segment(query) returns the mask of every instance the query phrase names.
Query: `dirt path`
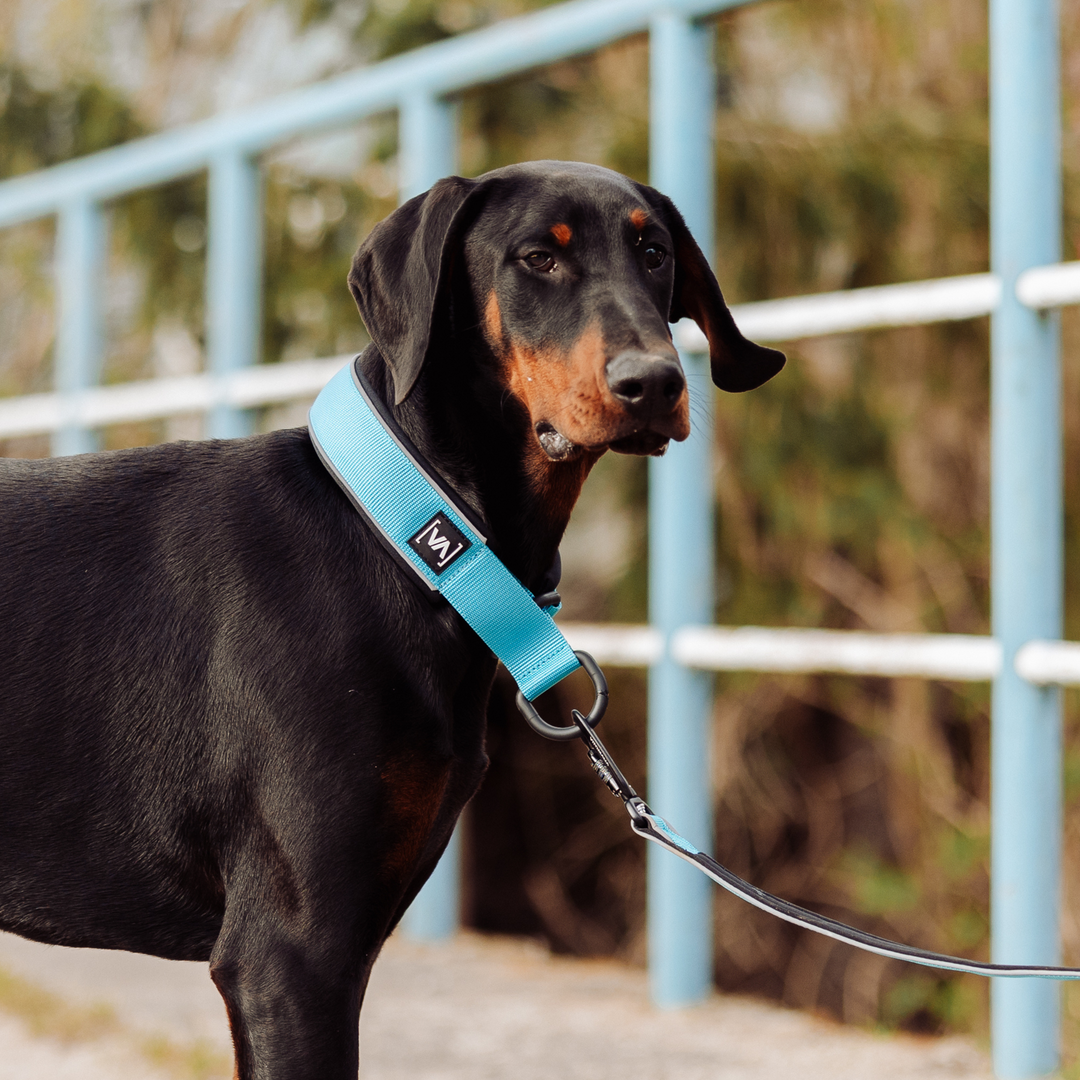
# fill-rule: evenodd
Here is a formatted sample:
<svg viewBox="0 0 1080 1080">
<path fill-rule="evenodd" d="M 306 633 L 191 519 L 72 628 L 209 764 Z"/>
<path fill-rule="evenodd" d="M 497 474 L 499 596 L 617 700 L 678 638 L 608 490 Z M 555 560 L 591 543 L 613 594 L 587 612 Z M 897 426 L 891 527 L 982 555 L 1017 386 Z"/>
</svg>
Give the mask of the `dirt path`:
<svg viewBox="0 0 1080 1080">
<path fill-rule="evenodd" d="M 699 1008 L 661 1014 L 649 1005 L 644 973 L 612 963 L 556 959 L 528 942 L 462 935 L 449 945 L 424 947 L 394 938 L 376 966 L 361 1022 L 363 1080 L 789 1080 L 990 1080 L 987 1058 L 964 1041 L 875 1036 L 746 999 L 718 996 Z M 130 954 L 50 948 L 0 934 L 0 1078 L 11 1080 L 206 1080 L 231 1076 L 227 1027 L 223 1007 L 202 965 L 173 963 Z"/>
</svg>

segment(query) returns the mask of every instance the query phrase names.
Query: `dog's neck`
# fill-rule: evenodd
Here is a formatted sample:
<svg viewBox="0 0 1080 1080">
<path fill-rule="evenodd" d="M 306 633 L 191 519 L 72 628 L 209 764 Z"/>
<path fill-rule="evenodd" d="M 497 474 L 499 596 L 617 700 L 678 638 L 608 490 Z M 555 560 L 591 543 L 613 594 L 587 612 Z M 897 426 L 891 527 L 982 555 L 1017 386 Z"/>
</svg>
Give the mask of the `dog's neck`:
<svg viewBox="0 0 1080 1080">
<path fill-rule="evenodd" d="M 372 346 L 361 356 L 361 368 L 372 387 L 386 403 L 400 426 L 461 499 L 488 524 L 490 546 L 519 580 L 536 593 L 549 587 L 546 579 L 556 559 L 558 548 L 581 487 L 601 453 L 585 454 L 569 462 L 551 462 L 536 440 L 526 411 L 488 371 L 426 371 L 404 403 L 395 406 L 393 378 L 380 353 Z"/>
</svg>

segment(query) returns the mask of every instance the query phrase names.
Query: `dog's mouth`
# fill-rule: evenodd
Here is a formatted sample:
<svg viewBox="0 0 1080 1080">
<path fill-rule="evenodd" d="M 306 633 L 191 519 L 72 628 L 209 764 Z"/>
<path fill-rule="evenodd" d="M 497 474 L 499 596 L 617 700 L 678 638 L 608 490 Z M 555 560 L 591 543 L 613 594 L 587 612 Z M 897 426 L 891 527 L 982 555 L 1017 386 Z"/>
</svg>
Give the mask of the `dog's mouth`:
<svg viewBox="0 0 1080 1080">
<path fill-rule="evenodd" d="M 647 456 L 659 456 L 664 453 L 669 442 L 669 436 L 650 430 L 639 431 L 606 443 L 584 446 L 573 442 L 560 432 L 550 422 L 542 421 L 536 424 L 534 429 L 538 440 L 547 457 L 554 462 L 572 461 L 584 451 L 601 452 L 607 449 L 623 454 Z"/>
<path fill-rule="evenodd" d="M 669 436 L 650 430 L 637 432 L 608 444 L 609 449 L 617 453 L 624 454 L 646 456 L 660 456 L 665 453 L 670 440 Z"/>
<path fill-rule="evenodd" d="M 540 421 L 535 426 L 535 431 L 541 446 L 551 461 L 562 462 L 571 460 L 580 454 L 583 447 L 571 441 L 558 431 L 553 425 L 546 421 Z"/>
</svg>

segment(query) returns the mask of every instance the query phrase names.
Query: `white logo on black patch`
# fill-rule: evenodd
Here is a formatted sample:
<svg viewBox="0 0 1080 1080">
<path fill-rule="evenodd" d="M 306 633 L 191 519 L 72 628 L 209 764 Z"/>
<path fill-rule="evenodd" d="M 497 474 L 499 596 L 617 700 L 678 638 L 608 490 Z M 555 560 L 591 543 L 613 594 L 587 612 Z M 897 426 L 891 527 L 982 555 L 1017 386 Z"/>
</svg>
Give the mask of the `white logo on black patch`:
<svg viewBox="0 0 1080 1080">
<path fill-rule="evenodd" d="M 473 545 L 443 514 L 438 514 L 429 520 L 418 533 L 407 541 L 409 546 L 418 553 L 428 567 L 437 575 L 441 574 Z"/>
</svg>

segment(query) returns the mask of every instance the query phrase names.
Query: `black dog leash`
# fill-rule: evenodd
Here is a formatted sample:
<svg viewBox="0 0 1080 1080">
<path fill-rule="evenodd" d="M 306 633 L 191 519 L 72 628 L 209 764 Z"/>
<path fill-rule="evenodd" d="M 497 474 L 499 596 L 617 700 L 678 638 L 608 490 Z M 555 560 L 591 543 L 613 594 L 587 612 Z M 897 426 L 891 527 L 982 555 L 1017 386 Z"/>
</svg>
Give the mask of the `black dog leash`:
<svg viewBox="0 0 1080 1080">
<path fill-rule="evenodd" d="M 629 784 L 594 731 L 607 706 L 607 682 L 591 655 L 571 650 L 552 617 L 558 606 L 558 594 L 549 592 L 537 597 L 524 588 L 487 546 L 483 531 L 411 444 L 379 398 L 366 383 L 356 364 L 349 364 L 328 383 L 312 407 L 309 426 L 313 443 L 327 468 L 390 551 L 431 591 L 441 593 L 499 658 L 519 685 L 517 705 L 533 729 L 546 738 L 562 741 L 584 739 L 594 769 L 610 790 L 624 801 L 634 831 L 695 866 L 732 894 L 784 920 L 884 956 L 939 968 L 985 975 L 1080 979 L 1080 969 L 979 963 L 916 949 L 856 929 L 783 900 L 747 883 L 693 846 L 650 809 Z M 587 717 L 574 710 L 572 726 L 558 727 L 545 723 L 530 702 L 581 665 L 591 677 L 597 697 Z"/>
<path fill-rule="evenodd" d="M 572 709 L 573 725 L 559 727 L 546 723 L 520 692 L 517 698 L 518 708 L 533 729 L 546 738 L 562 741 L 583 739 L 591 765 L 604 784 L 624 803 L 634 832 L 666 849 L 697 868 L 726 890 L 746 902 L 788 922 L 882 956 L 935 968 L 985 976 L 1006 977 L 1033 977 L 1065 980 L 1080 979 L 1080 969 L 978 962 L 920 949 L 865 932 L 777 897 L 745 881 L 693 845 L 674 830 L 665 819 L 654 813 L 628 782 L 594 730 L 606 710 L 608 697 L 606 681 L 600 668 L 588 653 L 576 652 L 577 657 L 594 683 L 595 701 L 587 717 Z"/>
</svg>

